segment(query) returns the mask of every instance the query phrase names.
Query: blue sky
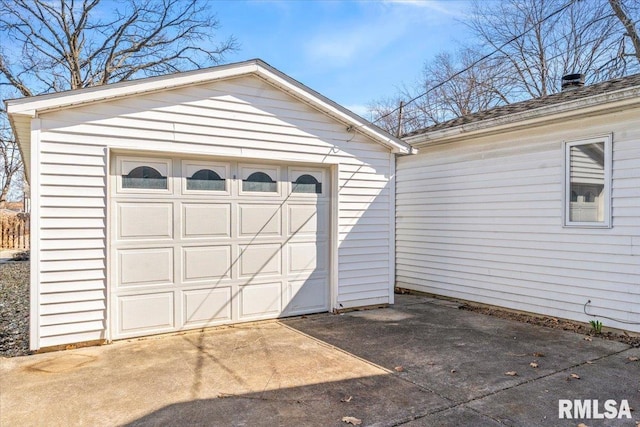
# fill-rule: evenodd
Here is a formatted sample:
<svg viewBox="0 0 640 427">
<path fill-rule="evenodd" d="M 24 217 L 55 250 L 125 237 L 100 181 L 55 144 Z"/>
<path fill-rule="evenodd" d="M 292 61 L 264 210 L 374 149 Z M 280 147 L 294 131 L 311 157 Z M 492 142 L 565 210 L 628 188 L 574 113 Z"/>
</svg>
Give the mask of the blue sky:
<svg viewBox="0 0 640 427">
<path fill-rule="evenodd" d="M 470 7 L 467 1 L 442 0 L 416 1 L 322 1 L 318 0 L 296 1 L 237 1 L 218 0 L 210 2 L 222 26 L 218 34 L 222 38 L 234 34 L 241 46 L 239 52 L 227 56 L 228 63 L 259 58 L 331 99 L 366 117 L 366 105 L 374 100 L 394 95 L 402 84 L 411 84 L 417 80 L 425 61 L 441 51 L 455 49 L 469 34 L 462 21 Z"/>
</svg>

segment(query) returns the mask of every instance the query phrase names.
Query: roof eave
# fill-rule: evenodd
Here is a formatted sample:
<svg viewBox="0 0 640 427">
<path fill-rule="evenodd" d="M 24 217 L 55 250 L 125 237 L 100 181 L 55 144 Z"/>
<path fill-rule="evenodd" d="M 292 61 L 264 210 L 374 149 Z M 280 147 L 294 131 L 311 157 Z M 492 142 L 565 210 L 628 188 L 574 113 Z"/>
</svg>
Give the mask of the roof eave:
<svg viewBox="0 0 640 427">
<path fill-rule="evenodd" d="M 260 76 L 284 90 L 296 98 L 318 109 L 336 119 L 346 124 L 349 131 L 358 131 L 377 141 L 388 148 L 394 153 L 399 154 L 413 154 L 415 150 L 406 142 L 389 134 L 385 131 L 361 117 L 287 75 L 265 63 L 261 63 L 256 72 Z"/>
<path fill-rule="evenodd" d="M 248 61 L 170 75 L 154 77 L 64 92 L 10 100 L 6 102 L 8 114 L 34 117 L 43 112 L 144 93 L 173 89 L 177 87 L 194 85 L 253 74 L 286 91 L 296 98 L 331 116 L 388 148 L 395 154 L 409 154 L 413 152 L 409 144 L 393 136 L 352 112 L 314 91 L 259 59 L 254 59 Z"/>
<path fill-rule="evenodd" d="M 406 142 L 418 148 L 431 145 L 442 144 L 450 141 L 470 138 L 477 135 L 532 127 L 546 122 L 562 120 L 577 116 L 590 116 L 605 111 L 610 112 L 617 111 L 640 104 L 640 86 L 636 86 L 570 101 L 537 108 L 532 110 L 509 114 L 503 116 L 460 125 L 451 128 L 441 129 L 405 138 Z"/>
</svg>

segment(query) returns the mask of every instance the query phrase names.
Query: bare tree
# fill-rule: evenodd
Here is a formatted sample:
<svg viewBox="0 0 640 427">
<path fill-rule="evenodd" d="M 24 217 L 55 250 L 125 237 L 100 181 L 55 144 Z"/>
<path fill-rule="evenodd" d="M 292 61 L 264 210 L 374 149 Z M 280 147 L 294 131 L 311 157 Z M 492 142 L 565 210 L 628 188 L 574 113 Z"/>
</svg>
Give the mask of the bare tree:
<svg viewBox="0 0 640 427">
<path fill-rule="evenodd" d="M 419 83 L 410 90 L 402 92 L 398 97 L 405 100 L 406 121 L 402 125 L 409 130 L 427 126 L 467 114 L 488 109 L 498 105 L 551 94 L 560 90 L 561 76 L 570 73 L 584 73 L 588 84 L 640 71 L 640 38 L 638 32 L 638 19 L 640 11 L 637 0 L 503 0 L 495 2 L 476 0 L 467 23 L 476 37 L 477 45 L 464 47 L 453 53 L 442 53 L 426 63 Z M 377 109 L 372 107 L 373 115 L 382 119 L 395 113 L 395 109 Z M 629 40 L 634 52 L 629 54 Z M 631 56 L 639 61 L 630 61 Z"/>
<path fill-rule="evenodd" d="M 491 60 L 478 62 L 478 54 L 469 48 L 463 48 L 452 54 L 445 52 L 439 54 L 431 61 L 426 63 L 423 70 L 423 83 L 419 90 L 426 95 L 417 100 L 416 107 L 426 119 L 426 124 L 439 123 L 454 118 L 490 108 L 508 102 L 508 93 L 503 92 L 505 88 L 503 81 L 501 64 Z"/>
<path fill-rule="evenodd" d="M 4 206 L 6 202 L 13 184 L 21 179 L 23 172 L 23 166 L 18 145 L 11 132 L 5 125 L 0 130 L 0 209 Z"/>
<path fill-rule="evenodd" d="M 5 87 L 3 94 L 13 96 L 28 96 L 123 81 L 133 78 L 171 73 L 220 63 L 226 54 L 238 48 L 233 36 L 219 43 L 213 37 L 220 23 L 209 11 L 207 0 L 0 0 L 0 87 Z M 10 186 L 22 166 L 16 143 L 8 132 L 3 132 L 0 141 L 0 167 L 1 201 L 7 196 Z M 8 129 L 5 111 L 0 108 L 0 127 Z"/>
<path fill-rule="evenodd" d="M 493 61 L 483 61 L 477 64 L 478 56 L 472 49 L 462 48 L 454 53 L 442 52 L 432 60 L 425 63 L 420 81 L 413 87 L 403 87 L 397 97 L 386 100 L 379 100 L 370 104 L 369 109 L 377 124 L 395 135 L 399 128 L 401 134 L 474 112 L 491 108 L 508 102 L 508 94 L 503 92 L 502 74 L 500 70 L 500 64 Z M 398 123 L 399 113 L 398 105 L 404 100 L 401 124 Z"/>
<path fill-rule="evenodd" d="M 638 17 L 640 14 L 640 7 L 637 2 L 626 2 L 624 5 L 622 0 L 609 0 L 609 3 L 615 15 L 623 26 L 625 31 L 623 36 L 629 39 L 633 47 L 633 53 L 626 53 L 624 49 L 624 43 L 622 54 L 625 57 L 633 56 L 640 64 L 640 32 L 638 28 L 639 22 Z M 630 12 L 635 12 L 636 22 L 633 21 L 631 13 L 627 11 L 633 5 L 636 7 Z"/>
<path fill-rule="evenodd" d="M 218 21 L 208 11 L 208 3 L 200 0 L 123 0 L 119 1 L 85 0 L 61 0 L 57 2 L 46 0 L 0 0 L 0 34 L 4 40 L 11 40 L 10 45 L 4 44 L 0 56 L 0 83 L 10 85 L 24 96 L 111 83 L 149 75 L 165 74 L 219 63 L 226 53 L 236 49 L 236 41 L 232 38 L 216 44 L 212 38 L 219 26 Z"/>
<path fill-rule="evenodd" d="M 627 70 L 619 55 L 619 27 L 608 5 L 602 0 L 581 1 L 553 0 L 504 0 L 496 3 L 476 2 L 469 25 L 481 43 L 497 51 L 493 58 L 504 63 L 507 73 L 505 82 L 511 86 L 510 92 L 515 100 L 547 95 L 559 91 L 562 75 L 573 72 L 585 73 L 588 81 L 594 82 L 623 75 Z"/>
<path fill-rule="evenodd" d="M 371 116 L 377 125 L 394 135 L 403 134 L 406 130 L 406 116 L 401 120 L 400 114 L 403 113 L 399 109 L 400 104 L 403 100 L 401 95 L 389 98 L 383 98 L 370 102 L 367 107 Z"/>
</svg>

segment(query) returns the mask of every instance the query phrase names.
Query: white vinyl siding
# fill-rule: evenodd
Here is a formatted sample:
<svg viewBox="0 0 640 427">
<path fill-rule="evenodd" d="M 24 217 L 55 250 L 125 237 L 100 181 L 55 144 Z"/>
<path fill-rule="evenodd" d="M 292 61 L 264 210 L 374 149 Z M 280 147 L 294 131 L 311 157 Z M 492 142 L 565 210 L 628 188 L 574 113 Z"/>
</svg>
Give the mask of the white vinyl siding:
<svg viewBox="0 0 640 427">
<path fill-rule="evenodd" d="M 640 322 L 640 249 L 640 129 L 637 125 L 638 109 L 622 113 L 569 121 L 565 124 L 546 124 L 535 128 L 470 138 L 439 145 L 420 147 L 419 155 L 399 158 L 397 166 L 397 223 L 396 269 L 398 286 L 425 292 L 564 318 L 586 321 L 593 319 L 583 313 L 583 306 L 589 299 L 588 312 L 629 322 Z M 563 228 L 563 141 L 572 141 L 610 133 L 613 141 L 612 194 L 612 220 L 610 229 Z M 605 325 L 640 332 L 640 326 L 601 318 Z"/>
<path fill-rule="evenodd" d="M 262 159 L 279 162 L 317 164 L 334 168 L 337 174 L 337 244 L 337 295 L 333 295 L 336 309 L 388 302 L 393 295 L 389 277 L 394 267 L 389 255 L 394 240 L 390 233 L 392 217 L 392 194 L 389 185 L 393 155 L 390 150 L 339 123 L 256 77 L 243 77 L 214 83 L 148 94 L 41 114 L 40 157 L 40 189 L 37 203 L 41 206 L 40 239 L 40 260 L 37 267 L 40 275 L 40 327 L 38 347 L 108 338 L 105 328 L 108 280 L 106 275 L 107 221 L 107 172 L 111 149 L 123 154 L 136 149 L 135 156 L 157 153 L 177 154 L 215 161 L 216 157 L 241 158 L 257 164 Z"/>
</svg>

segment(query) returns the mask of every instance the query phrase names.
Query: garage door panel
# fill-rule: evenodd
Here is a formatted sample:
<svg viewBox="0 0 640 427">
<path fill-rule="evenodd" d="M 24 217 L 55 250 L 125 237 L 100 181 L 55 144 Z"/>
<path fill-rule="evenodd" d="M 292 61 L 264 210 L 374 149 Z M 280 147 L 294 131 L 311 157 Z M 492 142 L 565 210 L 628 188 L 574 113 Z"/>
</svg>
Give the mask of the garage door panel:
<svg viewBox="0 0 640 427">
<path fill-rule="evenodd" d="M 268 283 L 245 285 L 239 287 L 239 295 L 240 309 L 239 318 L 244 320 L 260 318 L 274 317 L 280 314 L 282 310 L 282 282 L 275 282 L 273 283 Z"/>
<path fill-rule="evenodd" d="M 227 203 L 213 204 L 203 204 L 205 203 L 192 204 L 186 203 L 182 205 L 182 233 L 184 238 L 226 237 L 231 237 L 231 205 Z"/>
<path fill-rule="evenodd" d="M 232 292 L 230 287 L 212 288 L 184 291 L 183 294 L 183 301 L 184 325 L 196 327 L 218 324 L 232 319 Z"/>
<path fill-rule="evenodd" d="M 255 205 L 239 204 L 239 222 L 240 226 L 239 233 L 241 237 L 281 236 L 281 216 L 282 205 Z"/>
<path fill-rule="evenodd" d="M 212 279 L 227 279 L 231 277 L 231 245 L 225 245 L 223 246 L 215 246 L 187 247 L 183 248 L 183 281 L 188 281 Z"/>
<path fill-rule="evenodd" d="M 173 238 L 173 203 L 121 203 L 118 204 L 118 214 L 119 224 L 117 238 L 122 240 L 161 239 L 169 239 Z"/>
<path fill-rule="evenodd" d="M 329 298 L 326 278 L 315 279 L 311 278 L 305 280 L 289 281 L 287 285 L 287 293 L 288 303 L 285 309 L 285 313 L 290 315 L 295 314 L 307 313 L 321 311 L 329 310 Z"/>
<path fill-rule="evenodd" d="M 122 286 L 168 284 L 174 283 L 173 268 L 174 253 L 173 248 L 150 248 L 144 249 L 127 249 L 118 251 L 119 273 L 119 285 Z"/>
<path fill-rule="evenodd" d="M 120 320 L 119 325 L 119 333 L 125 335 L 130 334 L 149 333 L 160 332 L 173 329 L 175 326 L 174 303 L 174 292 L 121 296 L 118 299 L 119 316 Z"/>
<path fill-rule="evenodd" d="M 314 236 L 318 234 L 325 234 L 326 228 L 318 218 L 318 207 L 314 204 L 312 205 L 289 205 L 289 236 Z"/>
<path fill-rule="evenodd" d="M 288 249 L 289 262 L 288 263 L 290 273 L 304 272 L 309 272 L 317 270 L 325 270 L 327 265 L 326 244 L 319 242 L 305 242 L 301 243 L 290 243 L 287 245 Z"/>
<path fill-rule="evenodd" d="M 240 246 L 240 277 L 252 277 L 257 275 L 278 274 L 282 274 L 281 263 L 281 244 L 254 244 L 252 245 Z"/>
</svg>

